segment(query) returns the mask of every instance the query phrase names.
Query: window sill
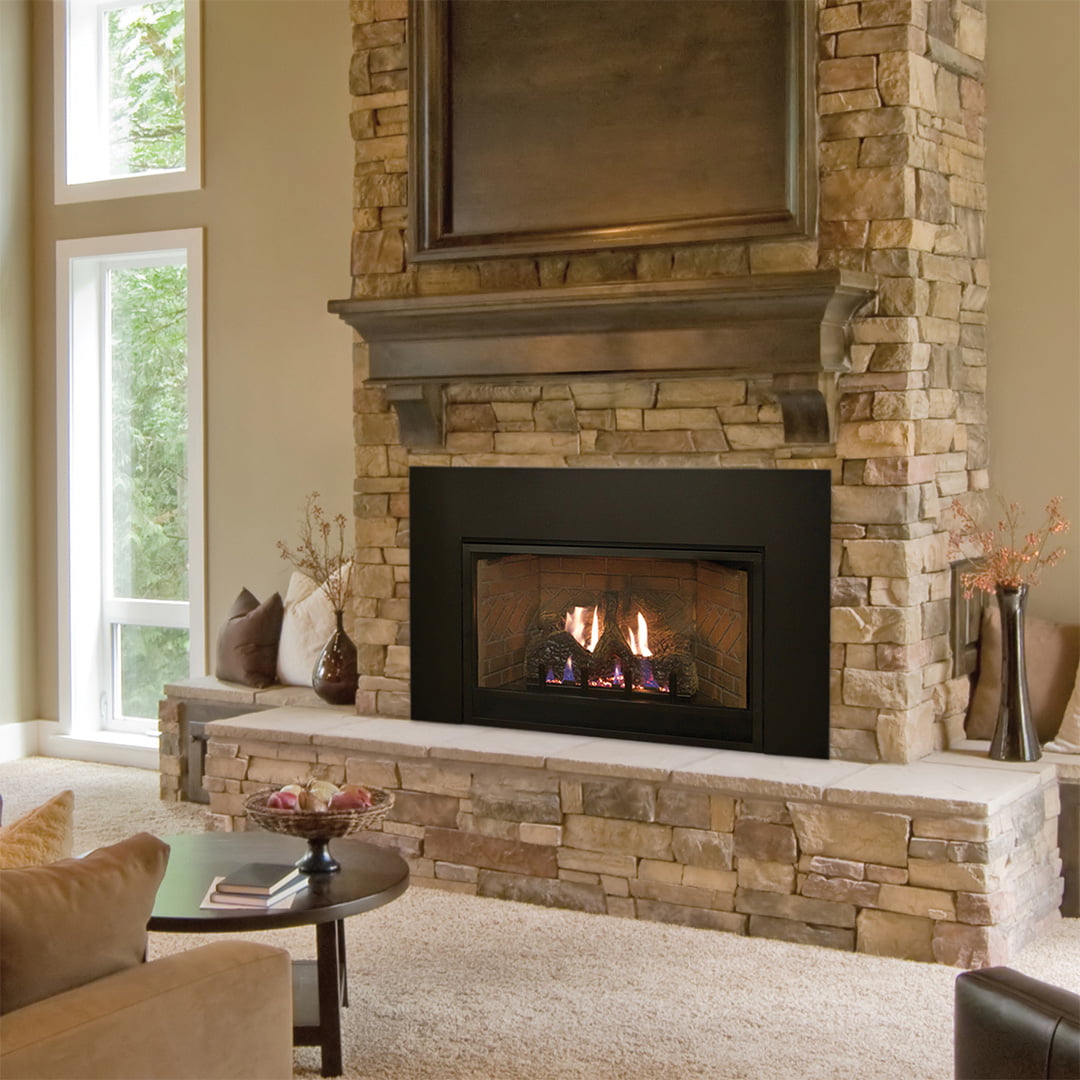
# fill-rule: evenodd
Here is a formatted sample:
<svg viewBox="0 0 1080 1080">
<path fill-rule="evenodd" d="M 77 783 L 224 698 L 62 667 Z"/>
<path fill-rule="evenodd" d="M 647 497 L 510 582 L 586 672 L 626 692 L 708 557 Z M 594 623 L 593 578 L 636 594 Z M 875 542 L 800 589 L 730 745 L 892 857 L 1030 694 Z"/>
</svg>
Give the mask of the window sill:
<svg viewBox="0 0 1080 1080">
<path fill-rule="evenodd" d="M 158 753 L 158 739 L 156 735 L 102 731 L 75 735 L 62 731 L 57 721 L 39 721 L 37 725 L 38 731 L 38 753 L 44 756 L 89 761 L 106 764 L 115 764 L 157 771 L 159 766 Z"/>
</svg>

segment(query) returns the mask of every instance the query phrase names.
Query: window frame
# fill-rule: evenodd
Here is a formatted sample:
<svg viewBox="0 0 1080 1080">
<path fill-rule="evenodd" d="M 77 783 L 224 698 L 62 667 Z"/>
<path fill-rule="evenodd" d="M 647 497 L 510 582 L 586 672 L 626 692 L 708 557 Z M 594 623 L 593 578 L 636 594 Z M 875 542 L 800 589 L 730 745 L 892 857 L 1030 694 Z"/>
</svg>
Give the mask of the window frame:
<svg viewBox="0 0 1080 1080">
<path fill-rule="evenodd" d="M 77 111 L 79 124 L 98 125 L 102 106 L 100 99 L 100 57 L 88 41 L 93 33 L 85 28 L 72 30 L 73 21 L 89 23 L 102 11 L 143 0 L 59 0 L 53 4 L 54 83 L 54 200 L 58 205 L 201 189 L 203 185 L 202 148 L 201 0 L 184 0 L 185 22 L 185 167 L 175 170 L 149 171 L 129 176 L 74 182 L 68 180 L 69 115 Z M 88 83 L 77 96 L 69 92 L 75 82 Z M 73 76 L 73 66 L 80 70 Z"/>
<path fill-rule="evenodd" d="M 102 732 L 156 735 L 157 720 L 124 718 L 109 706 L 117 698 L 119 627 L 125 625 L 186 627 L 189 635 L 189 677 L 205 674 L 207 666 L 206 610 L 204 300 L 204 229 L 184 229 L 56 241 L 57 347 L 57 518 L 60 716 L 61 728 L 71 735 L 90 737 Z M 102 284 L 106 271 L 127 262 L 142 266 L 182 250 L 187 266 L 187 443 L 188 601 L 113 600 L 111 557 L 106 561 L 111 502 L 103 487 L 105 473 L 103 417 L 104 367 L 107 351 Z M 94 409 L 74 409 L 74 402 L 96 401 Z"/>
</svg>

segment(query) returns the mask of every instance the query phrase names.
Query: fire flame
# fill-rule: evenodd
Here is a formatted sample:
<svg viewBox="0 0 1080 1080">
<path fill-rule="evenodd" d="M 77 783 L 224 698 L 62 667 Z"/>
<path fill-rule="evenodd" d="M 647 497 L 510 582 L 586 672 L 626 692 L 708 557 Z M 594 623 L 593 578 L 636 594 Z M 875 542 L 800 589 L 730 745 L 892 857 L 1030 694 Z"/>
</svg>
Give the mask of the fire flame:
<svg viewBox="0 0 1080 1080">
<path fill-rule="evenodd" d="M 575 606 L 572 611 L 568 611 L 565 618 L 564 628 L 576 641 L 590 652 L 594 652 L 599 640 L 599 625 L 597 608 L 593 607 L 589 642 L 586 641 L 585 632 L 585 614 L 589 609 L 585 607 Z"/>
<path fill-rule="evenodd" d="M 636 655 L 642 657 L 652 656 L 648 641 L 648 625 L 640 610 L 637 614 L 637 633 L 636 637 L 633 629 L 628 629 L 628 638 L 631 651 Z"/>
<path fill-rule="evenodd" d="M 634 656 L 641 658 L 638 675 L 632 688 L 636 690 L 656 690 L 662 692 L 670 692 L 670 688 L 660 685 L 653 673 L 651 665 L 645 658 L 654 656 L 649 644 L 649 631 L 647 622 L 642 612 L 638 611 L 636 615 L 636 630 L 630 627 L 625 628 L 626 639 Z M 564 629 L 588 652 L 595 653 L 600 637 L 601 629 L 597 606 L 590 607 L 576 606 L 565 613 Z M 627 678 L 616 656 L 611 676 L 589 675 L 587 686 L 593 687 L 622 689 L 626 687 Z M 556 676 L 554 670 L 548 669 L 545 682 L 558 684 L 577 684 L 578 680 L 569 657 L 560 676 Z"/>
</svg>

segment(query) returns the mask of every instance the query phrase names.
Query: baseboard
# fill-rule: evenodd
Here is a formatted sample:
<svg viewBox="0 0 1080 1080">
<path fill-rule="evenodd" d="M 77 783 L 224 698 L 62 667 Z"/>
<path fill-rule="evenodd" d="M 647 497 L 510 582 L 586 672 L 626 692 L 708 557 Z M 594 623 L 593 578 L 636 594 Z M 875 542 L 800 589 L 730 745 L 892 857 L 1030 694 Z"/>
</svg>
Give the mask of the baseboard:
<svg viewBox="0 0 1080 1080">
<path fill-rule="evenodd" d="M 38 721 L 22 721 L 24 722 L 0 724 L 0 762 L 12 761 L 39 754 L 39 738 Z"/>
<path fill-rule="evenodd" d="M 59 723 L 54 721 L 38 721 L 38 748 L 36 752 L 44 756 L 126 766 L 157 771 L 159 767 L 159 757 L 156 737 L 99 732 L 92 737 L 77 737 L 62 732 Z"/>
</svg>

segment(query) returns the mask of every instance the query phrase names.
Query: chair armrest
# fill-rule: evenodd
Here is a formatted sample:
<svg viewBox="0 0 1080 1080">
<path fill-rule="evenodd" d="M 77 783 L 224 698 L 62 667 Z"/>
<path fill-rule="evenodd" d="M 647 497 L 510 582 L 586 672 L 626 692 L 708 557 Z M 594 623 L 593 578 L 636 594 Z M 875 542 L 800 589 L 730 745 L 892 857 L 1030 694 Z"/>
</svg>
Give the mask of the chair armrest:
<svg viewBox="0 0 1080 1080">
<path fill-rule="evenodd" d="M 1080 1077 L 1080 996 L 1004 967 L 964 972 L 955 981 L 954 1058 L 956 1080 L 1043 1080 Z"/>
<path fill-rule="evenodd" d="M 136 966 L 13 1011 L 0 1018 L 0 1074 L 7 1080 L 105 1080 L 226 1080 L 288 1080 L 292 1075 L 292 985 L 290 956 L 283 950 L 256 943 L 230 940 L 218 942 Z"/>
</svg>

